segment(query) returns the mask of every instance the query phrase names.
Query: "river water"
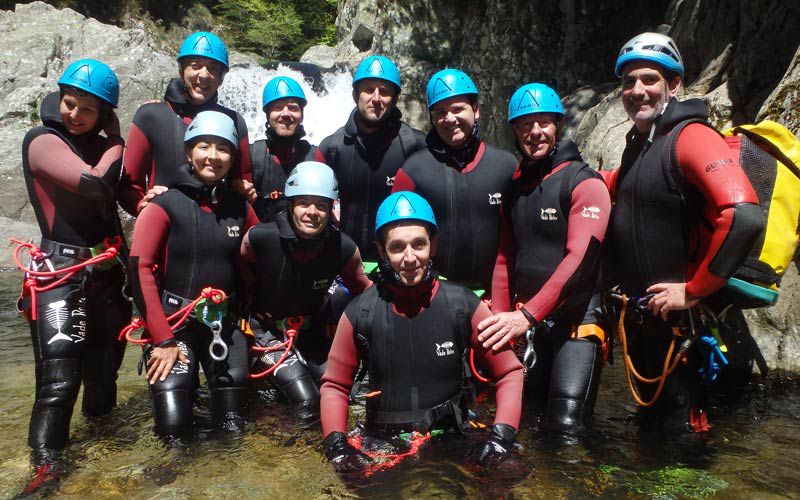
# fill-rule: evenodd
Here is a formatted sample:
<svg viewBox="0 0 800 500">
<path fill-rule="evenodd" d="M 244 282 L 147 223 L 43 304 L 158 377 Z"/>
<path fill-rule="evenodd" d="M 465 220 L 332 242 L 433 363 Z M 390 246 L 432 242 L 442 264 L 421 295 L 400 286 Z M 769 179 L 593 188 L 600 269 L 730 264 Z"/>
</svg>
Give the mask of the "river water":
<svg viewBox="0 0 800 500">
<path fill-rule="evenodd" d="M 166 447 L 154 436 L 146 382 L 135 374 L 139 348 L 130 345 L 120 374 L 118 409 L 105 418 L 89 421 L 77 410 L 72 422 L 69 473 L 62 481 L 57 493 L 67 498 L 257 498 L 364 497 L 427 498 L 484 497 L 565 498 L 609 497 L 616 498 L 791 498 L 800 496 L 800 403 L 794 394 L 777 394 L 775 390 L 768 399 L 755 390 L 737 403 L 721 403 L 712 410 L 713 431 L 702 437 L 676 429 L 666 432 L 641 429 L 631 418 L 632 407 L 620 365 L 605 369 L 592 433 L 578 438 L 555 436 L 543 431 L 535 415 L 526 415 L 519 439 L 524 449 L 488 476 L 472 466 L 466 455 L 471 441 L 478 442 L 481 436 L 437 444 L 393 468 L 365 479 L 343 478 L 334 473 L 318 447 L 319 429 L 303 430 L 294 424 L 285 407 L 263 391 L 252 391 L 250 420 L 243 436 L 233 436 L 211 432 L 206 393 L 200 394 L 195 437 L 183 446 Z M 19 282 L 17 273 L 0 271 L 0 473 L 0 498 L 10 498 L 19 492 L 30 472 L 26 442 L 28 420 L 34 392 L 33 355 L 27 326 L 14 311 Z M 479 419 L 491 422 L 491 399 L 478 405 Z"/>
<path fill-rule="evenodd" d="M 557 437 L 543 430 L 536 415 L 525 415 L 519 439 L 524 449 L 489 475 L 474 468 L 466 455 L 471 444 L 484 439 L 476 434 L 465 440 L 438 443 L 393 468 L 365 479 L 339 477 L 326 462 L 318 445 L 321 438 L 319 429 L 303 430 L 294 425 L 287 409 L 266 391 L 252 390 L 250 422 L 241 437 L 211 431 L 207 393 L 200 391 L 195 437 L 184 445 L 167 447 L 154 436 L 146 382 L 135 373 L 140 350 L 130 345 L 119 378 L 118 408 L 109 416 L 91 421 L 81 416 L 79 402 L 72 422 L 69 471 L 56 492 L 66 498 L 296 498 L 343 497 L 438 498 L 489 497 L 550 498 L 800 498 L 800 402 L 795 394 L 772 390 L 768 398 L 757 387 L 735 402 L 721 402 L 711 411 L 714 430 L 703 436 L 688 434 L 679 427 L 668 431 L 641 428 L 631 419 L 634 411 L 620 365 L 605 367 L 593 432 L 578 438 Z M 0 271 L 0 498 L 10 498 L 19 493 L 30 472 L 26 435 L 34 391 L 33 356 L 27 325 L 14 311 L 20 278 L 18 273 Z M 314 93 L 309 82 L 301 82 L 310 101 L 304 117 L 309 141 L 316 144 L 343 124 L 352 107 L 350 76 L 343 73 L 323 74 L 326 92 Z M 221 101 L 243 113 L 249 124 L 251 141 L 263 137 L 264 116 L 260 109 L 261 87 L 274 74 L 286 74 L 302 81 L 302 74 L 287 68 L 272 70 L 233 68 L 222 89 Z M 492 402 L 488 397 L 477 408 L 481 421 L 491 422 Z M 355 414 L 363 413 L 363 405 L 355 404 Z"/>
</svg>

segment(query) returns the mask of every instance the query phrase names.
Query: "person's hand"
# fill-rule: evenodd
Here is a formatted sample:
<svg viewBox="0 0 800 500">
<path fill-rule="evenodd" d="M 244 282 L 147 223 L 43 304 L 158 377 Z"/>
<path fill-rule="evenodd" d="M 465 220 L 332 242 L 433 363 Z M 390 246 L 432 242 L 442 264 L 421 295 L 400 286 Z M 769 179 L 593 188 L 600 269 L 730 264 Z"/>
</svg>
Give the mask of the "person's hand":
<svg viewBox="0 0 800 500">
<path fill-rule="evenodd" d="M 478 339 L 486 349 L 492 348 L 495 352 L 503 347 L 512 339 L 522 336 L 531 327 L 529 321 L 521 311 L 517 310 L 516 311 L 499 313 L 485 319 L 478 324 L 478 328 L 480 332 Z"/>
<path fill-rule="evenodd" d="M 178 346 L 173 344 L 172 346 L 158 347 L 154 348 L 147 362 L 147 370 L 146 377 L 150 384 L 154 384 L 158 381 L 164 381 L 170 373 L 176 361 L 176 360 L 188 365 L 190 362 L 187 356 L 180 350 Z"/>
<path fill-rule="evenodd" d="M 251 204 L 255 202 L 258 195 L 253 183 L 250 182 L 243 179 L 237 179 L 232 181 L 231 185 L 234 190 L 244 196 Z"/>
<path fill-rule="evenodd" d="M 663 320 L 666 320 L 670 311 L 684 310 L 689 309 L 698 303 L 700 299 L 688 299 L 686 296 L 686 283 L 660 283 L 650 286 L 646 292 L 654 294 L 648 303 L 648 307 L 654 316 L 660 315 Z"/>
<path fill-rule="evenodd" d="M 157 196 L 161 195 L 167 192 L 168 188 L 165 186 L 156 185 L 149 189 L 143 199 L 138 203 L 137 207 L 139 212 L 153 199 Z"/>
<path fill-rule="evenodd" d="M 347 437 L 343 432 L 335 431 L 328 434 L 322 442 L 326 457 L 333 465 L 337 472 L 358 472 L 363 470 L 372 463 L 371 459 L 365 454 L 348 443 Z"/>
<path fill-rule="evenodd" d="M 478 465 L 489 468 L 493 467 L 497 465 L 507 458 L 510 453 L 514 450 L 516 438 L 516 430 L 508 424 L 493 424 L 490 436 L 485 443 L 478 454 L 477 461 Z"/>
<path fill-rule="evenodd" d="M 112 109 L 105 118 L 102 124 L 102 129 L 106 136 L 109 137 L 115 136 L 120 137 L 120 125 L 119 120 L 115 112 Z"/>
</svg>

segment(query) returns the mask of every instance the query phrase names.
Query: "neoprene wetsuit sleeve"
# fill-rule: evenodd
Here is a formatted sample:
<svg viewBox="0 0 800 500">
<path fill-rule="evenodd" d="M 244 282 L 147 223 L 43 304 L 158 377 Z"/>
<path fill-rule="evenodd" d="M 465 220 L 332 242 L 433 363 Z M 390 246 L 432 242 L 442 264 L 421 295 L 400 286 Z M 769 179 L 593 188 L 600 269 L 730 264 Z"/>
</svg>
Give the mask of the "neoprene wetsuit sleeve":
<svg viewBox="0 0 800 500">
<path fill-rule="evenodd" d="M 510 275 L 514 268 L 514 258 L 516 253 L 514 236 L 510 218 L 506 210 L 504 208 L 501 212 L 501 219 L 499 243 L 499 248 L 492 276 L 491 299 L 491 310 L 494 314 L 511 310 L 511 296 Z"/>
<path fill-rule="evenodd" d="M 686 291 L 687 297 L 706 297 L 721 287 L 751 250 L 763 228 L 763 218 L 759 217 L 758 200 L 745 173 L 723 139 L 717 132 L 702 124 L 689 124 L 681 133 L 676 144 L 676 158 L 683 174 L 688 182 L 699 190 L 705 199 L 704 218 L 713 226 L 709 234 L 700 234 L 698 258 L 688 264 Z"/>
<path fill-rule="evenodd" d="M 66 143 L 54 134 L 40 134 L 30 143 L 28 157 L 31 173 L 35 176 L 49 181 L 66 190 L 91 199 L 101 201 L 106 201 L 114 198 L 114 191 L 113 186 L 107 184 L 101 179 L 122 157 L 124 146 L 122 139 L 116 136 L 109 139 L 106 144 L 106 148 L 96 166 L 86 164 L 80 157 L 76 155 Z"/>
<path fill-rule="evenodd" d="M 314 156 L 314 161 L 316 161 L 327 164 L 325 156 L 323 155 L 320 148 L 317 148 L 317 149 Z"/>
<path fill-rule="evenodd" d="M 142 211 L 136 221 L 130 256 L 130 273 L 136 273 L 136 277 L 132 279 L 134 299 L 139 310 L 144 312 L 144 318 L 147 325 L 147 330 L 155 345 L 160 345 L 174 337 L 167 321 L 161 302 L 160 292 L 154 272 L 156 266 L 164 266 L 163 258 L 166 246 L 171 223 L 167 214 L 162 207 L 154 203 L 150 203 Z"/>
<path fill-rule="evenodd" d="M 341 270 L 339 274 L 344 284 L 351 293 L 352 296 L 357 296 L 372 285 L 371 281 L 364 272 L 362 260 L 360 252 L 356 246 L 354 253 Z"/>
<path fill-rule="evenodd" d="M 535 318 L 537 322 L 543 321 L 565 300 L 574 293 L 589 290 L 594 287 L 597 268 L 597 262 L 608 224 L 611 207 L 610 197 L 606 186 L 601 179 L 591 178 L 581 182 L 573 189 L 567 231 L 567 241 L 563 258 L 550 277 L 541 288 L 524 306 Z M 597 211 L 585 209 L 596 206 Z"/>
<path fill-rule="evenodd" d="M 242 294 L 244 298 L 241 302 L 242 306 L 249 306 L 252 300 L 254 285 L 256 280 L 253 268 L 256 261 L 255 254 L 249 239 L 250 231 L 259 221 L 252 206 L 248 202 L 247 207 L 248 212 L 245 221 L 244 234 L 240 248 L 240 253 L 237 259 L 237 270 L 241 279 Z"/>
<path fill-rule="evenodd" d="M 472 334 L 471 339 L 471 345 L 475 352 L 475 358 L 480 367 L 487 370 L 495 384 L 496 396 L 496 410 L 494 424 L 506 424 L 518 430 L 522 408 L 523 374 L 523 366 L 508 345 L 498 351 L 483 348 L 478 338 L 479 331 L 477 325 L 483 320 L 489 317 L 491 313 L 486 305 L 480 302 L 471 319 Z"/>
<path fill-rule="evenodd" d="M 415 191 L 415 183 L 407 173 L 401 168 L 397 171 L 391 193 L 394 193 L 400 191 Z"/>
<path fill-rule="evenodd" d="M 345 311 L 339 322 L 328 358 L 327 366 L 322 379 L 322 385 L 320 391 L 320 399 L 322 434 L 326 436 L 335 431 L 346 432 L 350 393 L 359 363 L 357 349 L 355 344 L 353 328 Z"/>
<path fill-rule="evenodd" d="M 232 177 L 242 179 L 252 183 L 253 181 L 250 148 L 247 125 L 245 121 L 239 113 L 236 113 L 236 120 L 237 132 L 239 136 L 238 153 L 232 171 Z"/>
<path fill-rule="evenodd" d="M 138 213 L 138 205 L 144 197 L 147 190 L 147 176 L 150 172 L 153 164 L 152 153 L 149 140 L 139 126 L 137 118 L 141 119 L 139 115 L 143 112 L 142 108 L 137 112 L 130 127 L 123 160 L 123 172 L 122 187 L 126 205 L 135 207 Z"/>
<path fill-rule="evenodd" d="M 602 170 L 596 171 L 602 178 L 606 185 L 612 199 L 612 201 L 615 197 L 616 184 L 618 177 L 619 169 L 611 171 L 606 170 Z"/>
</svg>

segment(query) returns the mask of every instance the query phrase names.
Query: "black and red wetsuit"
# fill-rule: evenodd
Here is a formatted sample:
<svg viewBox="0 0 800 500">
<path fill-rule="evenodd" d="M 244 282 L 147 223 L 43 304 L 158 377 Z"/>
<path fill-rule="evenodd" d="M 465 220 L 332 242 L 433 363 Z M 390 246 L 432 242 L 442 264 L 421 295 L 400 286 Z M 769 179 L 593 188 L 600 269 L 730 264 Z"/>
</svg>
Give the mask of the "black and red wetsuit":
<svg viewBox="0 0 800 500">
<path fill-rule="evenodd" d="M 666 154 L 667 134 L 684 120 L 707 118 L 708 112 L 704 102 L 697 100 L 678 101 L 673 98 L 648 133 L 640 132 L 634 127 L 628 135 L 620 169 L 610 174 L 604 174 L 611 191 L 614 205 L 607 238 L 608 250 L 604 277 L 611 284 L 620 284 L 621 290 L 631 296 L 642 296 L 651 285 L 664 282 L 686 283 L 686 297 L 713 299 L 713 293 L 721 287 L 746 256 L 761 233 L 763 222 L 757 198 L 744 172 L 721 136 L 709 126 L 699 123 L 690 124 L 681 131 L 676 143 L 677 166 L 687 184 L 686 200 L 668 183 L 663 163 Z M 641 374 L 650 378 L 660 373 L 667 345 L 672 337 L 671 326 L 681 322 L 688 324 L 685 311 L 671 312 L 668 323 L 646 313 L 643 323 L 636 322 L 628 315 L 626 325 L 631 340 L 629 350 Z M 668 381 L 660 403 L 682 406 L 686 401 L 686 376 L 696 377 L 697 366 L 690 357 L 690 369 L 682 365 Z M 648 398 L 648 388 L 641 388 L 643 397 Z"/>
<path fill-rule="evenodd" d="M 184 139 L 185 130 L 195 116 L 202 111 L 217 111 L 228 115 L 235 123 L 239 139 L 238 154 L 229 174 L 228 179 L 244 179 L 252 183 L 250 155 L 247 124 L 240 114 L 218 104 L 215 96 L 202 105 L 194 105 L 188 101 L 185 86 L 182 80 L 173 78 L 168 85 L 162 102 L 144 104 L 137 110 L 130 128 L 123 163 L 124 168 L 123 185 L 127 188 L 124 194 L 127 206 L 138 206 L 148 189 L 155 185 L 173 187 L 180 178 L 178 167 L 185 164 L 187 160 Z"/>
<path fill-rule="evenodd" d="M 328 165 L 332 167 L 338 180 L 341 206 L 340 228 L 355 241 L 364 259 L 374 261 L 377 256 L 374 244 L 374 224 L 378 207 L 390 193 L 398 170 L 414 152 L 425 148 L 424 134 L 401 121 L 401 112 L 395 108 L 384 126 L 374 133 L 366 134 L 358 129 L 358 109 L 353 111 L 344 127 L 322 141 L 320 151 Z"/>
<path fill-rule="evenodd" d="M 456 281 L 470 288 L 490 291 L 493 265 L 497 255 L 500 233 L 500 215 L 502 203 L 511 191 L 512 177 L 516 169 L 517 161 L 512 154 L 482 142 L 476 135 L 472 136 L 465 148 L 455 150 L 445 145 L 434 130 L 427 135 L 428 148 L 413 155 L 397 173 L 393 191 L 415 191 L 430 203 L 439 227 L 437 252 L 434 258 L 436 268 L 447 279 Z"/>
<path fill-rule="evenodd" d="M 514 190 L 504 204 L 499 253 L 495 265 L 492 284 L 492 311 L 499 312 L 512 310 L 512 304 L 523 303 L 527 311 L 540 323 L 556 310 L 576 312 L 582 317 L 589 297 L 593 293 L 601 244 L 604 239 L 611 209 L 608 191 L 603 181 L 597 173 L 584 163 L 576 146 L 572 141 L 566 140 L 558 144 L 554 155 L 538 162 L 523 162 L 514 175 Z"/>
<path fill-rule="evenodd" d="M 522 367 L 511 350 L 506 349 L 495 352 L 483 349 L 477 339 L 477 324 L 492 313 L 469 289 L 458 284 L 433 278 L 415 286 L 379 285 L 370 288 L 350 303 L 340 321 L 333 343 L 321 390 L 322 426 L 324 437 L 335 431 L 346 432 L 349 398 L 360 358 L 368 357 L 370 391 L 379 393 L 369 398 L 366 417 L 369 428 L 381 431 L 425 430 L 458 423 L 453 421 L 454 414 L 464 413 L 460 402 L 464 380 L 463 354 L 465 349 L 474 347 L 477 364 L 496 381 L 496 422 L 519 428 L 523 377 Z M 354 325 L 361 323 L 359 331 L 354 331 Z M 358 319 L 371 316 L 371 322 Z"/>
<path fill-rule="evenodd" d="M 533 341 L 538 363 L 528 372 L 527 393 L 533 398 L 547 400 L 547 415 L 549 423 L 564 428 L 584 424 L 592 414 L 597 392 L 602 354 L 597 343 L 570 339 L 572 332 L 581 323 L 595 287 L 602 241 L 605 235 L 611 208 L 609 193 L 601 177 L 583 161 L 577 147 L 571 140 L 558 142 L 550 156 L 535 162 L 523 161 L 514 176 L 514 190 L 504 204 L 500 246 L 492 280 L 492 309 L 495 313 L 512 310 L 512 304 L 520 303 L 538 323 L 549 321 L 540 327 Z"/>
<path fill-rule="evenodd" d="M 254 226 L 246 235 L 242 245 L 242 255 L 247 270 L 254 275 L 249 281 L 254 282 L 254 299 L 251 305 L 251 325 L 260 344 L 269 345 L 275 339 L 282 341 L 284 319 L 296 316 L 303 316 L 303 324 L 296 345 L 305 363 L 292 354 L 272 376 L 271 381 L 277 385 L 293 403 L 305 406 L 317 416 L 319 380 L 324 372 L 331 340 L 327 335 L 329 291 L 338 275 L 351 296 L 358 295 L 372 284 L 365 274 L 359 252 L 354 242 L 331 224 L 320 237 L 312 240 L 298 238 L 285 212 L 278 214 L 275 221 Z M 271 355 L 266 364 L 275 361 Z"/>
<path fill-rule="evenodd" d="M 305 134 L 302 130 L 290 137 L 282 137 L 273 135 L 268 127 L 267 132 L 267 138 L 254 142 L 251 146 L 252 174 L 254 186 L 258 194 L 254 207 L 259 218 L 263 222 L 273 221 L 278 213 L 286 209 L 287 202 L 283 192 L 288 175 L 297 164 L 304 161 L 312 161 L 326 162 L 318 147 L 301 138 Z"/>
<path fill-rule="evenodd" d="M 34 462 L 47 461 L 49 450 L 64 449 L 68 438 L 71 415 L 82 381 L 84 386 L 82 409 L 88 416 L 108 413 L 116 405 L 116 377 L 124 352 L 124 343 L 117 341 L 118 331 L 130 321 L 131 307 L 122 294 L 124 270 L 117 260 L 111 266 L 97 266 L 80 272 L 60 286 L 36 295 L 38 318 L 30 323 L 36 366 L 36 399 L 31 417 L 28 443 L 34 450 Z M 97 135 L 101 127 L 80 136 L 73 136 L 64 128 L 59 110 L 60 98 L 57 92 L 46 96 L 41 107 L 42 126 L 31 129 L 24 138 L 22 147 L 23 171 L 29 195 L 42 235 L 40 247 L 54 270 L 76 264 L 91 257 L 90 247 L 103 244 L 105 238 L 122 237 L 115 201 L 124 143 L 118 135 L 107 138 Z M 122 256 L 126 252 L 123 239 Z M 42 270 L 50 270 L 43 262 Z"/>
<path fill-rule="evenodd" d="M 239 287 L 240 247 L 244 234 L 258 221 L 252 209 L 242 196 L 232 191 L 222 182 L 215 187 L 206 186 L 190 174 L 190 167 L 185 165 L 178 170 L 179 179 L 168 192 L 153 199 L 143 210 L 137 219 L 130 259 L 131 281 L 135 301 L 147 324 L 147 335 L 153 341 L 146 354 L 151 353 L 152 345 L 161 346 L 177 341 L 178 346 L 191 361 L 188 365 L 177 361 L 166 380 L 150 385 L 157 431 L 163 435 L 181 434 L 190 427 L 192 420 L 192 404 L 199 364 L 203 365 L 211 393 L 212 416 L 217 420 L 238 414 L 245 403 L 248 380 L 248 346 L 244 336 L 235 323 L 236 293 Z M 222 338 L 229 348 L 227 359 L 218 362 L 210 358 L 208 348 L 212 338 L 211 331 L 201 318 L 192 317 L 173 334 L 165 317 L 198 297 L 206 286 L 221 289 L 229 296 L 227 317 L 223 321 Z M 217 317 L 205 318 L 213 322 Z"/>
</svg>

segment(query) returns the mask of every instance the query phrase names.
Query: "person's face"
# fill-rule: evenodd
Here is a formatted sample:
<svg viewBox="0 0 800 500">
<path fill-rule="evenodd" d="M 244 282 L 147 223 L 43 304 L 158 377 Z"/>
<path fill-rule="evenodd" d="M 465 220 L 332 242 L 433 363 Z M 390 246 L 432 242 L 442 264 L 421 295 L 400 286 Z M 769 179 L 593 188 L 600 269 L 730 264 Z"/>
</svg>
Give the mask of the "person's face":
<svg viewBox="0 0 800 500">
<path fill-rule="evenodd" d="M 622 84 L 623 88 L 622 96 L 623 106 L 627 114 L 640 131 L 646 131 L 661 113 L 672 97 L 676 96 L 681 83 L 680 77 L 676 76 L 672 81 L 667 81 L 664 76 L 660 67 L 646 61 L 632 61 L 623 68 Z"/>
<path fill-rule="evenodd" d="M 367 78 L 359 81 L 353 93 L 353 96 L 357 106 L 358 112 L 362 120 L 369 126 L 376 126 L 383 122 L 387 119 L 395 105 L 396 89 L 391 83 L 380 79 Z"/>
<path fill-rule="evenodd" d="M 455 96 L 435 104 L 430 111 L 435 129 L 440 138 L 450 147 L 458 147 L 463 146 L 471 135 L 475 124 L 479 117 L 479 107 L 477 103 L 472 104 L 469 99 L 463 96 Z"/>
<path fill-rule="evenodd" d="M 188 92 L 189 98 L 192 104 L 197 105 L 203 104 L 213 97 L 222 83 L 224 78 L 225 68 L 220 62 L 212 59 L 200 56 L 189 56 L 181 60 L 181 77 Z"/>
<path fill-rule="evenodd" d="M 435 254 L 436 242 L 435 237 L 432 241 L 426 227 L 418 222 L 411 221 L 397 223 L 384 230 L 383 245 L 377 244 L 379 256 L 387 260 L 391 268 L 398 275 L 403 286 L 411 286 L 421 283 L 425 276 L 431 256 Z"/>
<path fill-rule="evenodd" d="M 293 225 L 298 237 L 305 239 L 313 238 L 321 234 L 327 226 L 331 211 L 331 201 L 324 197 L 309 195 L 293 197 L 290 204 Z"/>
<path fill-rule="evenodd" d="M 294 135 L 298 127 L 302 124 L 303 118 L 303 108 L 300 101 L 295 98 L 283 98 L 271 102 L 267 107 L 267 117 L 268 123 L 271 129 L 276 135 L 284 137 L 290 137 Z"/>
<path fill-rule="evenodd" d="M 60 105 L 60 113 L 63 124 L 69 133 L 73 135 L 80 135 L 88 132 L 94 129 L 99 121 L 102 105 L 99 99 L 91 95 L 86 94 L 82 95 L 72 90 L 65 89 L 61 98 Z"/>
<path fill-rule="evenodd" d="M 191 147 L 188 151 L 188 157 L 195 177 L 207 185 L 214 185 L 227 174 L 231 167 L 235 156 L 235 151 L 231 144 L 220 138 L 206 136 L 198 139 Z"/>
<path fill-rule="evenodd" d="M 540 160 L 550 154 L 555 146 L 558 136 L 560 116 L 553 113 L 537 113 L 526 115 L 516 119 L 512 123 L 512 129 L 514 133 L 518 144 L 523 154 L 529 159 L 536 161 Z"/>
</svg>

